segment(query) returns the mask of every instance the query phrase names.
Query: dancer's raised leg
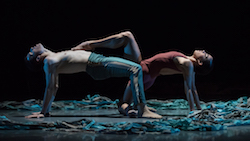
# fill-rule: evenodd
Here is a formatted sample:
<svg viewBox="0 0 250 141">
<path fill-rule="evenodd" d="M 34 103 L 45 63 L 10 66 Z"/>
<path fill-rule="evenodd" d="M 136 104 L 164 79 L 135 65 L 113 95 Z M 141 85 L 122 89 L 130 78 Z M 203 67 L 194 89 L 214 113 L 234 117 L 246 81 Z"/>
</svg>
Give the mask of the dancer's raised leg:
<svg viewBox="0 0 250 141">
<path fill-rule="evenodd" d="M 74 50 L 92 50 L 92 51 L 96 48 L 105 48 L 116 49 L 122 47 L 124 48 L 124 55 L 123 57 L 130 60 L 135 62 L 138 63 L 142 60 L 141 53 L 138 45 L 135 39 L 133 34 L 129 31 L 125 31 L 118 34 L 116 34 L 100 39 L 96 40 L 92 40 L 86 41 L 71 49 Z"/>
</svg>

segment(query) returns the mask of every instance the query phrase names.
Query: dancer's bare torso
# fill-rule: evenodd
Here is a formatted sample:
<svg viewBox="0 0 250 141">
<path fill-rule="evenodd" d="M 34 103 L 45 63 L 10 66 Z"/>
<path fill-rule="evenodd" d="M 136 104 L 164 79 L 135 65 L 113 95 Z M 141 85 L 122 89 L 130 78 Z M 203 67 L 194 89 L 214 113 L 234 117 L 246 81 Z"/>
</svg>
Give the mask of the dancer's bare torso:
<svg viewBox="0 0 250 141">
<path fill-rule="evenodd" d="M 89 56 L 90 56 L 91 52 L 82 50 L 75 51 L 67 50 L 68 51 L 64 51 L 50 54 L 46 57 L 44 62 L 49 64 L 49 69 L 57 70 L 56 71 L 57 74 L 62 73 L 70 73 L 85 72 Z"/>
</svg>

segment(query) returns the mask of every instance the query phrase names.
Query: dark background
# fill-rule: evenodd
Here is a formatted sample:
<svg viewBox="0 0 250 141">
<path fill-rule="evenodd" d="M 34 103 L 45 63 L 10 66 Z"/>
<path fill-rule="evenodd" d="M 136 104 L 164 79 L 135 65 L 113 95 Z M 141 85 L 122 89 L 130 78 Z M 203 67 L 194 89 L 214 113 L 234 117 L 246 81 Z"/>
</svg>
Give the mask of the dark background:
<svg viewBox="0 0 250 141">
<path fill-rule="evenodd" d="M 195 48 L 204 48 L 214 56 L 214 69 L 208 76 L 197 76 L 196 83 L 201 100 L 208 101 L 218 99 L 231 99 L 250 95 L 249 82 L 249 60 L 250 15 L 249 11 L 250 7 L 249 3 L 244 1 L 196 2 L 173 2 L 165 1 L 161 3 L 157 1 L 143 1 L 139 2 L 129 1 L 118 1 L 114 2 L 100 1 L 82 1 L 78 2 L 62 1 L 28 1 L 6 0 L 1 2 L 1 45 L 1 95 L 0 101 L 7 100 L 15 100 L 19 101 L 33 98 L 42 100 L 45 86 L 44 74 L 42 72 L 36 73 L 28 71 L 24 64 L 24 57 L 28 52 L 30 47 L 40 42 L 53 51 L 67 50 L 84 41 L 106 36 L 122 31 L 129 30 L 134 33 L 142 52 L 143 58 L 147 58 L 161 51 L 174 49 L 180 50 L 189 56 Z M 95 81 L 85 73 L 78 73 L 70 75 L 60 75 L 60 85 L 56 100 L 69 99 L 81 100 L 88 94 L 100 94 L 114 99 L 121 98 L 128 78 L 112 78 L 100 81 Z M 183 79 L 181 75 L 175 75 L 173 76 L 162 76 L 157 78 L 155 83 L 146 93 L 147 98 L 156 98 L 160 99 L 177 98 L 185 98 L 183 87 Z M 105 50 L 97 49 L 96 52 L 108 55 L 121 55 L 122 50 Z"/>
</svg>

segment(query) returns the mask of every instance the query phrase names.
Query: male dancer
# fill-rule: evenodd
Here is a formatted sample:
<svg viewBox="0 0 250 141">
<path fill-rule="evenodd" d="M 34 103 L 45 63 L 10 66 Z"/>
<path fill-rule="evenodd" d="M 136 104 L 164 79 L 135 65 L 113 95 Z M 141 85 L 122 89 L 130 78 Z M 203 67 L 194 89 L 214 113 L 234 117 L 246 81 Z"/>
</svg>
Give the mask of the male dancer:
<svg viewBox="0 0 250 141">
<path fill-rule="evenodd" d="M 199 111 L 201 108 L 197 90 L 195 84 L 195 74 L 207 74 L 212 70 L 213 66 L 213 57 L 204 50 L 195 50 L 191 56 L 187 56 L 182 53 L 174 51 L 167 52 L 158 54 L 150 58 L 141 61 L 141 55 L 140 50 L 136 41 L 132 33 L 127 31 L 104 38 L 103 39 L 86 41 L 75 47 L 71 50 L 93 50 L 96 48 L 109 48 L 113 49 L 121 47 L 124 47 L 124 57 L 139 63 L 142 67 L 143 72 L 143 76 L 144 90 L 149 89 L 153 84 L 156 78 L 161 75 L 165 75 L 182 74 L 184 78 L 184 82 L 185 92 L 189 105 L 191 111 L 195 110 L 194 103 Z M 125 114 L 129 107 L 129 105 L 132 101 L 131 81 L 129 81 L 126 89 L 124 94 L 123 101 L 124 102 L 118 110 L 123 114 Z M 127 43 L 124 46 L 124 41 Z"/>
<path fill-rule="evenodd" d="M 43 100 L 43 106 L 41 112 L 35 113 L 25 117 L 28 118 L 38 118 L 46 116 L 50 112 L 51 105 L 55 98 L 58 87 L 58 74 L 70 74 L 80 72 L 87 72 L 90 76 L 96 80 L 100 80 L 105 79 L 111 77 L 129 77 L 131 84 L 131 88 L 134 101 L 137 106 L 139 112 L 138 117 L 159 118 L 163 117 L 148 110 L 146 103 L 144 92 L 142 76 L 142 70 L 140 65 L 136 63 L 120 58 L 116 57 L 106 57 L 102 55 L 93 53 L 88 51 L 79 50 L 77 51 L 73 51 L 69 50 L 55 53 L 47 49 L 41 44 L 37 44 L 37 45 L 31 48 L 25 59 L 27 66 L 32 70 L 44 68 L 46 80 L 46 85 L 45 92 Z"/>
</svg>

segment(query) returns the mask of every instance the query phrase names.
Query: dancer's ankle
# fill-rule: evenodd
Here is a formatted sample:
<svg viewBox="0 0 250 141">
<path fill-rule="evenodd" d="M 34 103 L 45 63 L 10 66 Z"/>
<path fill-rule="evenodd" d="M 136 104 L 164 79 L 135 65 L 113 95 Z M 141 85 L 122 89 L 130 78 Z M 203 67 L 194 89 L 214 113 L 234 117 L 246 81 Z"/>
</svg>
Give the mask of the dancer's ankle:
<svg viewBox="0 0 250 141">
<path fill-rule="evenodd" d="M 125 110 L 129 105 L 127 103 L 123 103 L 121 106 L 121 108 Z"/>
<path fill-rule="evenodd" d="M 142 103 L 140 103 L 136 105 L 136 106 L 138 110 L 138 117 L 142 117 L 142 116 L 144 112 L 146 107 L 145 108 L 146 104 Z"/>
</svg>

